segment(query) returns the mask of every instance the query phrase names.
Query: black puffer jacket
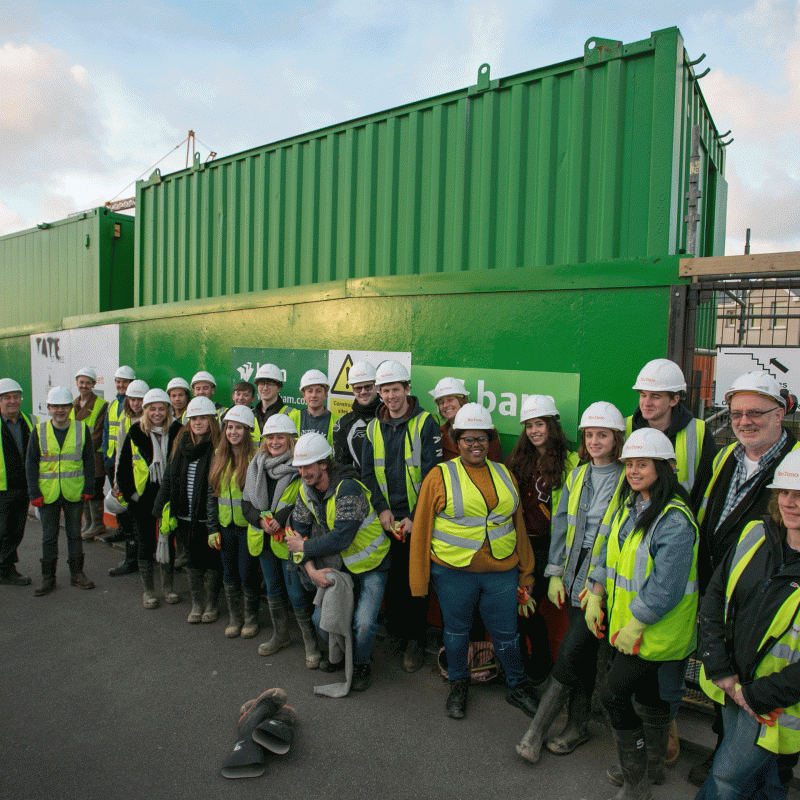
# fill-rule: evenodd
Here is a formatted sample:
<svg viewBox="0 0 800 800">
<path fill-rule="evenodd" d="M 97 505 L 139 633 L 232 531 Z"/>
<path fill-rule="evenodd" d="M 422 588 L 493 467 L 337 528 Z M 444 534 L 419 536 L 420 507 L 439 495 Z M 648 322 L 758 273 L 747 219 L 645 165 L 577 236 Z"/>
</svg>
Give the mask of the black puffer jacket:
<svg viewBox="0 0 800 800">
<path fill-rule="evenodd" d="M 205 521 L 208 490 L 208 478 L 213 451 L 211 439 L 204 440 L 196 445 L 192 443 L 191 437 L 187 434 L 180 443 L 178 449 L 170 461 L 158 494 L 153 511 L 153 516 L 160 517 L 165 504 L 169 502 L 172 516 L 178 518 L 189 517 L 193 522 Z M 191 510 L 189 506 L 187 488 L 189 463 L 196 460 L 197 464 L 194 478 Z"/>
</svg>

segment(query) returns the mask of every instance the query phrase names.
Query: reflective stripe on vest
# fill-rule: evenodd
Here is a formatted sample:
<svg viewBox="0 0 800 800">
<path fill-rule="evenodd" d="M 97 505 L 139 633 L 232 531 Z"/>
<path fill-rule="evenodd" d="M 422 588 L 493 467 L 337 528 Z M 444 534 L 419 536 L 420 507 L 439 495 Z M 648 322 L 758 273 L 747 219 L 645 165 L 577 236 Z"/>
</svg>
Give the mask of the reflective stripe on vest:
<svg viewBox="0 0 800 800">
<path fill-rule="evenodd" d="M 519 505 L 519 497 L 514 487 L 510 473 L 505 466 L 490 461 L 486 462 L 498 499 L 497 505 L 490 510 L 484 497 L 472 480 L 461 462 L 461 457 L 437 465 L 442 473 L 446 494 L 446 506 L 435 516 L 431 545 L 432 552 L 443 562 L 457 568 L 467 567 L 474 555 L 488 538 L 493 557 L 499 560 L 509 557 L 516 548 L 516 534 L 513 516 Z"/>
<path fill-rule="evenodd" d="M 800 588 L 796 588 L 782 604 L 769 626 L 759 646 L 759 651 L 763 656 L 755 673 L 755 679 L 762 678 L 780 671 L 787 666 L 800 661 Z M 800 703 L 784 710 L 777 719 L 774 726 L 760 725 L 757 745 L 776 754 L 790 754 L 800 752 Z M 734 592 L 739 579 L 757 551 L 766 542 L 763 522 L 753 521 L 745 527 L 734 552 L 726 587 L 726 599 L 724 620 L 727 627 Z M 706 677 L 705 668 L 701 667 L 700 684 L 706 694 L 718 703 L 724 704 L 724 692 Z"/>
<path fill-rule="evenodd" d="M 369 511 L 350 545 L 341 552 L 342 559 L 349 571 L 358 574 L 378 567 L 384 559 L 390 548 L 389 541 L 379 521 L 370 501 L 370 491 L 359 481 L 355 481 L 363 490 L 367 498 Z M 301 482 L 300 491 L 301 498 L 318 524 L 325 526 L 329 532 L 335 528 L 336 500 L 338 493 L 344 481 L 340 481 L 331 497 L 327 500 L 325 509 L 326 519 L 322 520 L 317 516 L 315 505 L 309 498 L 307 485 Z"/>
<path fill-rule="evenodd" d="M 44 499 L 44 503 L 50 504 L 56 502 L 61 494 L 68 502 L 78 502 L 81 498 L 84 485 L 84 475 L 82 457 L 85 423 L 72 420 L 70 424 L 62 448 L 58 444 L 52 422 L 41 423 L 38 427 L 40 453 L 39 476 L 39 487 Z"/>
<path fill-rule="evenodd" d="M 4 452 L 1 443 L 0 445 L 0 491 L 7 491 L 7 479 Z M 33 427 L 33 423 L 30 418 L 20 411 L 20 417 L 27 426 L 29 435 L 32 431 Z M 26 453 L 22 453 L 23 468 Z"/>
<path fill-rule="evenodd" d="M 652 571 L 653 562 L 649 547 L 655 529 L 668 511 L 674 509 L 684 514 L 694 530 L 693 559 L 687 584 L 680 602 L 657 622 L 644 629 L 639 655 L 642 659 L 655 661 L 680 660 L 693 651 L 696 645 L 696 615 L 698 598 L 697 565 L 697 527 L 690 509 L 680 499 L 673 499 L 644 534 L 641 530 L 634 530 L 628 535 L 620 549 L 619 534 L 622 526 L 629 516 L 629 509 L 626 504 L 615 517 L 608 539 L 606 564 L 607 570 L 606 585 L 609 626 L 609 638 L 633 619 L 629 605 L 641 590 Z"/>
<path fill-rule="evenodd" d="M 242 503 L 242 491 L 236 483 L 236 474 L 226 471 L 220 482 L 220 495 L 217 499 L 219 522 L 222 527 L 228 527 L 232 525 L 245 528 L 248 524 L 242 513 L 241 507 Z"/>
<path fill-rule="evenodd" d="M 678 432 L 673 443 L 676 455 L 676 461 L 678 469 L 677 476 L 679 483 L 690 493 L 699 467 L 706 427 L 704 420 L 693 418 L 685 428 Z M 633 416 L 626 418 L 626 438 L 631 435 Z"/>
<path fill-rule="evenodd" d="M 109 458 L 113 457 L 116 449 L 119 421 L 123 414 L 123 404 L 117 398 L 109 404 L 108 415 L 108 442 L 106 456 Z"/>
<path fill-rule="evenodd" d="M 406 490 L 409 509 L 414 510 L 422 481 L 421 466 L 422 452 L 421 431 L 425 421 L 431 415 L 424 411 L 407 421 L 404 443 L 404 452 L 406 484 Z M 388 480 L 386 474 L 386 456 L 385 445 L 379 420 L 375 418 L 367 424 L 366 435 L 373 445 L 374 457 L 374 469 L 377 482 L 388 505 L 389 502 Z"/>
</svg>

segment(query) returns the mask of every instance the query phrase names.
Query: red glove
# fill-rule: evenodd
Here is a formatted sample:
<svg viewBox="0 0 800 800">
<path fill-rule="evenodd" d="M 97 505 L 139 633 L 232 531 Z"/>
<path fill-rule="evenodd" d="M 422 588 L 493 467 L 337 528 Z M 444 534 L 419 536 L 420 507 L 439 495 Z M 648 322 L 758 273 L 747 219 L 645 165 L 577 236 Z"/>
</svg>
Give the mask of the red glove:
<svg viewBox="0 0 800 800">
<path fill-rule="evenodd" d="M 44 501 L 43 496 L 41 496 L 31 501 L 31 505 L 32 505 L 38 508 L 42 508 Z"/>
<path fill-rule="evenodd" d="M 777 718 L 784 712 L 784 709 L 779 708 L 762 715 L 756 715 L 756 719 L 761 723 L 769 727 L 773 727 L 776 723 Z"/>
<path fill-rule="evenodd" d="M 83 501 L 89 501 L 93 499 L 94 495 L 88 494 L 82 494 L 81 496 Z"/>
</svg>

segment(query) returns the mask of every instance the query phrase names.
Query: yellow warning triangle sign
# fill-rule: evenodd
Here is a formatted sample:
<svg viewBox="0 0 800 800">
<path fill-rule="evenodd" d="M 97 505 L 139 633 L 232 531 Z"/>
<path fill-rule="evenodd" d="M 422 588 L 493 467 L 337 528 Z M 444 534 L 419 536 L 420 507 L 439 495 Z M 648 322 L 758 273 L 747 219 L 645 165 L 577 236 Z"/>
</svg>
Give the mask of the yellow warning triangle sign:
<svg viewBox="0 0 800 800">
<path fill-rule="evenodd" d="M 353 361 L 349 353 L 345 358 L 331 389 L 331 392 L 337 394 L 352 394 L 352 390 L 348 382 L 349 372 L 353 364 Z"/>
</svg>

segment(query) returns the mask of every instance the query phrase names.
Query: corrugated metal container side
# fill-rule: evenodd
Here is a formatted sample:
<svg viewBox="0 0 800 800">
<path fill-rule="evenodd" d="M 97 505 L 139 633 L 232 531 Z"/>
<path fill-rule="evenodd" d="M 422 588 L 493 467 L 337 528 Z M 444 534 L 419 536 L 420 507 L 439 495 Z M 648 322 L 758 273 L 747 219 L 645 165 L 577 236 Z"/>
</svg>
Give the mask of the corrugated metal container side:
<svg viewBox="0 0 800 800">
<path fill-rule="evenodd" d="M 686 202 L 692 125 L 699 125 L 705 208 L 701 208 L 698 255 L 710 255 L 724 238 L 724 193 L 715 189 L 724 182 L 724 153 L 676 27 L 628 45 L 609 40 L 589 39 L 583 57 L 500 80 L 490 80 L 488 65 L 482 66 L 475 86 L 206 163 L 164 177 L 157 171 L 136 186 L 136 301 L 139 306 L 363 277 L 457 272 L 652 257 L 678 253 L 686 249 Z"/>
<path fill-rule="evenodd" d="M 133 279 L 134 221 L 132 217 L 111 212 L 102 207 L 79 213 L 66 219 L 0 237 L 0 295 L 6 299 L 0 308 L 0 329 L 34 326 L 47 329 L 49 323 L 58 324 L 64 316 L 88 314 L 133 306 Z"/>
</svg>

